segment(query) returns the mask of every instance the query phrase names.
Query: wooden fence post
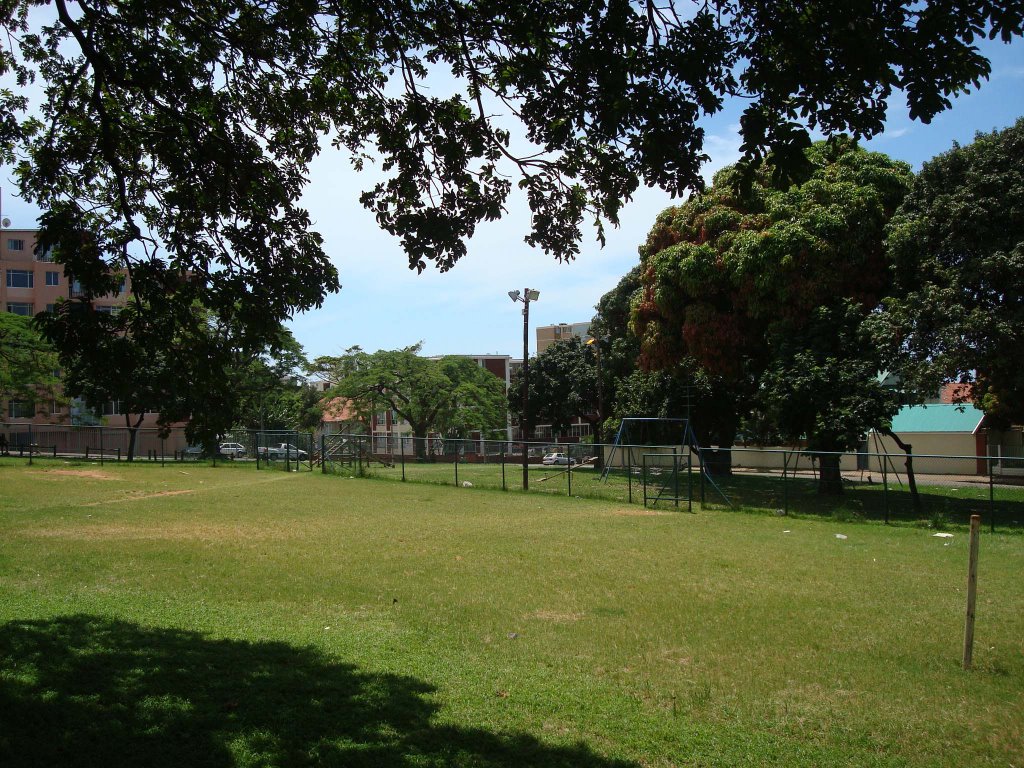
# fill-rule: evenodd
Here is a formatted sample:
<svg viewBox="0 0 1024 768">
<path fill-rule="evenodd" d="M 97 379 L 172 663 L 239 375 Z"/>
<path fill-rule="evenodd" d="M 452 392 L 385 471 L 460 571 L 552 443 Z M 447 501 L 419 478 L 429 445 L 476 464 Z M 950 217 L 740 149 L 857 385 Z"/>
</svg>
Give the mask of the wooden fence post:
<svg viewBox="0 0 1024 768">
<path fill-rule="evenodd" d="M 970 670 L 972 665 L 977 579 L 977 573 L 981 516 L 976 514 L 971 516 L 970 528 L 969 561 L 967 592 L 967 601 L 962 665 L 965 670 Z"/>
</svg>

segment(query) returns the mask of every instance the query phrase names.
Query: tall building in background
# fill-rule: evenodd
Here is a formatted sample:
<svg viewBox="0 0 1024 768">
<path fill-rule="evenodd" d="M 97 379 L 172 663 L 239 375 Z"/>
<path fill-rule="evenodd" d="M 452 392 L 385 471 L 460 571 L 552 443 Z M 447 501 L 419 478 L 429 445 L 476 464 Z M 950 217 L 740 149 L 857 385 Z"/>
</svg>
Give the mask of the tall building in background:
<svg viewBox="0 0 1024 768">
<path fill-rule="evenodd" d="M 60 298 L 76 298 L 81 293 L 76 281 L 70 281 L 65 277 L 62 265 L 54 262 L 52 253 L 48 251 L 36 252 L 38 230 L 20 229 L 5 229 L 0 232 L 0 269 L 4 280 L 0 287 L 0 310 L 29 317 L 40 312 L 51 312 Z M 125 305 L 130 295 L 130 287 L 127 276 L 123 276 L 117 293 L 93 301 L 93 310 L 99 312 L 117 313 Z"/>
<path fill-rule="evenodd" d="M 42 312 L 53 312 L 58 301 L 78 296 L 80 290 L 76 282 L 66 279 L 62 265 L 55 263 L 51 251 L 37 251 L 38 229 L 4 229 L 0 233 L 0 311 L 30 317 Z M 95 414 L 78 401 L 65 406 L 54 403 L 30 403 L 5 399 L 0 404 L 0 421 L 44 423 L 98 423 L 101 417 L 120 416 L 119 404 L 114 402 L 97 405 Z M 117 293 L 93 301 L 93 310 L 99 312 L 118 313 L 130 297 L 130 286 L 126 275 L 121 281 Z M 147 418 L 146 427 L 152 419 Z"/>
<path fill-rule="evenodd" d="M 536 327 L 537 356 L 543 353 L 546 349 L 554 344 L 574 338 L 585 340 L 589 338 L 591 325 L 590 321 L 572 323 L 561 323 L 553 325 Z M 536 425 L 534 429 L 535 439 L 556 441 L 575 442 L 594 433 L 592 426 L 582 415 L 576 417 L 566 432 L 556 434 L 550 425 L 542 424 Z"/>
<path fill-rule="evenodd" d="M 546 348 L 559 341 L 567 340 L 572 337 L 577 337 L 585 340 L 588 336 L 590 331 L 590 321 L 573 323 L 560 323 L 555 325 L 539 326 L 536 329 L 537 355 L 541 354 Z"/>
</svg>

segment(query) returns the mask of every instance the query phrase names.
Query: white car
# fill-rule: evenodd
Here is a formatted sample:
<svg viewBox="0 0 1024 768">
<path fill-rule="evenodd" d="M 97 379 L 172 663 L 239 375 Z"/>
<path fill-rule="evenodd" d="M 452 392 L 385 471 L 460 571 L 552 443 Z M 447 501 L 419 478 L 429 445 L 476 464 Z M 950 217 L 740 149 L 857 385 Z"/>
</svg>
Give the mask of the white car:
<svg viewBox="0 0 1024 768">
<path fill-rule="evenodd" d="M 557 453 L 550 453 L 544 456 L 542 460 L 542 464 L 547 465 L 568 465 L 575 462 L 564 453 L 555 452 Z"/>
<path fill-rule="evenodd" d="M 246 455 L 246 448 L 241 444 L 233 442 L 227 442 L 219 445 L 219 453 L 230 458 L 240 458 Z"/>
</svg>

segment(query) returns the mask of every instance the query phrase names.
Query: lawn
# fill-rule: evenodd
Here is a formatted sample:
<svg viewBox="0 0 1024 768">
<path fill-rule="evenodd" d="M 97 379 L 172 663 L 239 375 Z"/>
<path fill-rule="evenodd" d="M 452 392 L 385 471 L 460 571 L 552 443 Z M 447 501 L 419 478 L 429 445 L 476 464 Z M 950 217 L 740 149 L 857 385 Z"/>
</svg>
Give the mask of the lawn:
<svg viewBox="0 0 1024 768">
<path fill-rule="evenodd" d="M 982 539 L 974 671 L 960 670 L 968 541 L 961 531 L 944 540 L 925 529 L 705 510 L 693 515 L 605 501 L 300 473 L 258 472 L 251 466 L 131 466 L 0 461 L 0 766 L 18 766 L 591 766 L 1019 766 L 1024 742 L 1024 541 L 1019 535 L 986 532 Z"/>
</svg>

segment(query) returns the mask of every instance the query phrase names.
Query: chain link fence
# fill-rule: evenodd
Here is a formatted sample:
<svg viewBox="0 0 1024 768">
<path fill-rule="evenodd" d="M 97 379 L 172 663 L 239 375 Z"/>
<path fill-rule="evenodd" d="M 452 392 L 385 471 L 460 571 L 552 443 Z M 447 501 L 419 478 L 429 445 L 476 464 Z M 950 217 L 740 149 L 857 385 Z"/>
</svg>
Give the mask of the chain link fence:
<svg viewBox="0 0 1024 768">
<path fill-rule="evenodd" d="M 140 461 L 161 462 L 199 459 L 203 453 L 200 448 L 189 446 L 183 429 L 173 429 L 163 434 L 157 429 L 132 429 L 106 426 L 41 425 L 28 423 L 0 423 L 0 454 L 23 457 L 31 461 L 35 458 L 53 458 L 91 460 L 102 462 L 136 460 Z"/>
<path fill-rule="evenodd" d="M 972 514 L 982 514 L 991 527 L 1019 528 L 1024 526 L 1024 472 L 1005 471 L 1012 464 L 998 457 L 854 452 L 833 454 L 792 449 L 710 448 L 697 451 L 685 446 L 619 446 L 570 443 L 457 440 L 380 434 L 324 436 L 322 472 L 327 473 L 437 484 L 594 498 L 659 508 L 693 509 L 695 504 L 711 508 L 762 509 L 778 514 L 827 516 L 839 520 L 867 519 L 925 524 L 935 528 L 968 523 Z"/>
<path fill-rule="evenodd" d="M 981 514 L 990 528 L 1024 528 L 1024 464 L 1019 457 L 957 456 L 870 452 L 832 454 L 781 448 L 714 448 L 692 451 L 687 446 L 617 445 L 455 439 L 388 434 L 315 434 L 291 430 L 236 430 L 224 435 L 214 452 L 188 443 L 183 429 L 134 431 L 117 427 L 0 423 L 0 454 L 32 462 L 45 458 L 105 463 L 129 460 L 163 464 L 186 461 L 252 463 L 260 470 L 310 472 L 434 484 L 590 498 L 667 509 L 722 508 L 767 510 L 780 515 L 818 515 L 840 520 L 868 519 L 929 525 L 937 529 L 967 523 L 972 514 Z"/>
</svg>

